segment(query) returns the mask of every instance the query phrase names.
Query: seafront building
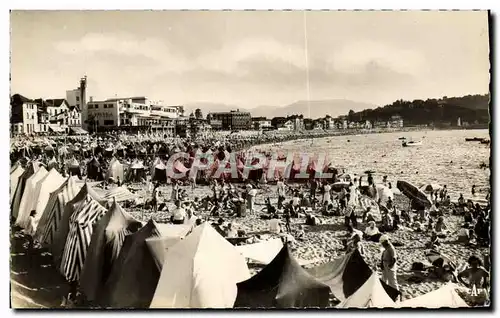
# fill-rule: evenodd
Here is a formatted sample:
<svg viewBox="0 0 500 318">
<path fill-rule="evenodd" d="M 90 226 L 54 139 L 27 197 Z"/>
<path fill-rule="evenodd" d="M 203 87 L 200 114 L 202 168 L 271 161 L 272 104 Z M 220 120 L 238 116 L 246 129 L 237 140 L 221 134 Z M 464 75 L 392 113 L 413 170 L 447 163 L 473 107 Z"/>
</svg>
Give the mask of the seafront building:
<svg viewBox="0 0 500 318">
<path fill-rule="evenodd" d="M 250 112 L 242 112 L 238 110 L 232 110 L 228 112 L 212 112 L 207 115 L 210 124 L 212 120 L 218 121 L 219 119 L 221 122 L 221 130 L 231 130 L 235 131 L 242 130 L 247 130 L 252 129 L 252 118 Z"/>
<path fill-rule="evenodd" d="M 187 118 L 183 118 L 184 110 L 183 106 L 169 106 L 165 105 L 161 102 L 151 100 L 143 96 L 138 97 L 114 98 L 101 101 L 89 101 L 87 104 L 87 122 L 89 131 L 96 132 L 114 130 L 133 132 L 143 131 L 160 132 L 170 136 L 174 136 L 176 124 L 177 120 L 184 120 Z"/>
</svg>

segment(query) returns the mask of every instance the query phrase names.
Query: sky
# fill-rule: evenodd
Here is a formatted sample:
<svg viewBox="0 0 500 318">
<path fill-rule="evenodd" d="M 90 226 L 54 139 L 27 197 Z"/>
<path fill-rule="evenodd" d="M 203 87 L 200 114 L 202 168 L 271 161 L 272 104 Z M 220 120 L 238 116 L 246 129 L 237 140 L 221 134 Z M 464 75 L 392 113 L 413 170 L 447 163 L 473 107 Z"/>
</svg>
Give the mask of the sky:
<svg viewBox="0 0 500 318">
<path fill-rule="evenodd" d="M 83 75 L 88 76 L 88 95 L 98 100 L 120 96 L 146 96 L 173 105 L 201 102 L 221 103 L 251 108 L 263 105 L 280 106 L 303 100 L 346 99 L 380 105 L 388 104 L 398 99 L 408 100 L 487 93 L 489 89 L 489 49 L 488 16 L 486 11 L 411 12 L 369 11 L 258 11 L 11 11 L 11 94 L 18 93 L 29 98 L 64 98 L 66 90 L 74 89 Z"/>
</svg>

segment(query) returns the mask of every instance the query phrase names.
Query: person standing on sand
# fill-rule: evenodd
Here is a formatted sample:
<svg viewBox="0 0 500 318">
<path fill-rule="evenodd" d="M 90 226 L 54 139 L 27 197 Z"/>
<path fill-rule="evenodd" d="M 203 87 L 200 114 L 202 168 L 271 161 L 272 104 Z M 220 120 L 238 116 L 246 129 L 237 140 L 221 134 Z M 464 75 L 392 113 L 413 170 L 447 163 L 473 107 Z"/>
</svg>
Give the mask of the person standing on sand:
<svg viewBox="0 0 500 318">
<path fill-rule="evenodd" d="M 325 203 L 330 204 L 331 200 L 331 187 L 327 181 L 324 186 L 324 191 L 322 204 L 324 205 Z"/>
<path fill-rule="evenodd" d="M 382 256 L 381 262 L 382 272 L 382 281 L 395 289 L 399 290 L 397 279 L 397 265 L 396 263 L 397 259 L 397 255 L 394 247 L 386 235 L 382 235 L 379 240 L 382 245 L 384 249 Z"/>
<path fill-rule="evenodd" d="M 286 186 L 281 178 L 277 181 L 277 185 L 278 203 L 278 209 L 282 209 L 283 207 L 283 203 L 285 199 Z"/>
<path fill-rule="evenodd" d="M 35 235 L 37 227 L 37 223 L 35 219 L 36 214 L 36 210 L 32 210 L 30 214 L 29 221 L 28 225 L 25 231 L 27 235 L 27 242 L 28 240 L 27 251 L 28 261 L 30 268 L 33 264 L 34 248 L 34 241 L 33 236 Z"/>
</svg>

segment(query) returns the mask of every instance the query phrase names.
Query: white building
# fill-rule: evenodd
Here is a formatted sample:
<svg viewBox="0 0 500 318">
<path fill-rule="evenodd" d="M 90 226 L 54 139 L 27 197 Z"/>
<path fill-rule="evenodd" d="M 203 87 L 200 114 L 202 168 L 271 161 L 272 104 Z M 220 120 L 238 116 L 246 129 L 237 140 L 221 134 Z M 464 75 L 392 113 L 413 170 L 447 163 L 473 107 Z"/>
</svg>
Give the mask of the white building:
<svg viewBox="0 0 500 318">
<path fill-rule="evenodd" d="M 150 130 L 160 130 L 169 133 L 173 135 L 175 128 L 175 120 L 179 118 L 183 110 L 183 106 L 169 106 L 163 105 L 159 102 L 150 100 L 145 97 L 132 97 L 128 98 L 115 98 L 102 101 L 90 101 L 87 105 L 87 115 L 89 128 L 93 130 L 101 130 L 104 128 L 111 128 L 115 129 L 119 127 L 125 129 L 135 127 L 139 127 Z"/>
<path fill-rule="evenodd" d="M 10 118 L 12 134 L 24 134 L 28 135 L 36 133 L 38 129 L 38 125 L 37 106 L 36 102 L 19 94 L 16 94 L 11 97 L 11 118 Z"/>
<path fill-rule="evenodd" d="M 86 122 L 88 118 L 87 107 L 87 76 L 81 78 L 79 87 L 75 89 L 66 91 L 66 102 L 68 103 L 68 107 L 75 107 L 79 110 L 80 114 L 80 121 L 81 127 L 86 128 L 87 126 Z"/>
</svg>

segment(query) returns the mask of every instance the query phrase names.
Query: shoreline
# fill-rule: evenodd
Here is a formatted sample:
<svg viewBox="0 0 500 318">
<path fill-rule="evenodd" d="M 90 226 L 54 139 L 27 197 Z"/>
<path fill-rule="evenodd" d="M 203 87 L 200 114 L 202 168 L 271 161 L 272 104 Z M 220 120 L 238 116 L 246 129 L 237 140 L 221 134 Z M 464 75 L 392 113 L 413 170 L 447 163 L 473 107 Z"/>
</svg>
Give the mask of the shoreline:
<svg viewBox="0 0 500 318">
<path fill-rule="evenodd" d="M 489 128 L 470 128 L 468 129 L 464 128 L 460 129 L 452 128 L 437 128 L 407 127 L 402 128 L 388 128 L 366 129 L 355 129 L 337 130 L 326 133 L 324 131 L 316 133 L 299 133 L 289 132 L 289 138 L 284 138 L 284 140 L 273 142 L 268 142 L 258 143 L 258 142 L 247 147 L 249 149 L 239 149 L 236 151 L 247 151 L 256 146 L 264 146 L 268 145 L 281 144 L 292 141 L 311 139 L 315 139 L 344 136 L 350 136 L 374 134 L 383 134 L 399 132 L 403 133 L 414 132 L 441 131 L 464 130 L 489 130 Z M 285 137 L 287 132 L 282 132 L 283 133 L 276 136 Z M 491 136 L 491 131 L 489 135 Z"/>
</svg>

